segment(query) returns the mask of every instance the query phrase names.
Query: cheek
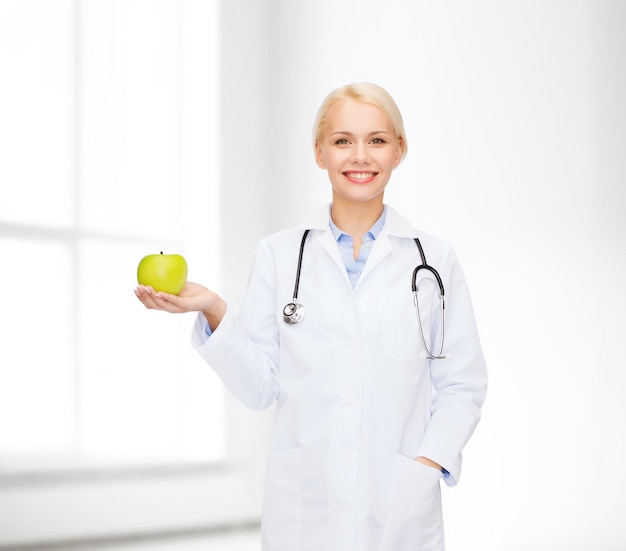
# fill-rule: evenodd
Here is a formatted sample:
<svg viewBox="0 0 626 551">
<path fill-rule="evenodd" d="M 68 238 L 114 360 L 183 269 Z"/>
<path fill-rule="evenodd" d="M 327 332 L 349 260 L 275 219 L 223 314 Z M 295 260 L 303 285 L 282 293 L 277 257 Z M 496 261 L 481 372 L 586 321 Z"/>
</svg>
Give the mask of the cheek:
<svg viewBox="0 0 626 551">
<path fill-rule="evenodd" d="M 321 167 L 330 171 L 334 171 L 338 166 L 341 166 L 342 162 L 340 156 L 331 152 L 326 151 L 320 156 L 321 164 L 320 165 Z"/>
<path fill-rule="evenodd" d="M 392 168 L 396 168 L 399 164 L 401 159 L 402 153 L 401 149 L 399 148 L 395 148 L 392 155 L 389 156 L 389 164 Z"/>
<path fill-rule="evenodd" d="M 316 146 L 315 153 L 315 159 L 318 166 L 322 169 L 326 169 L 327 167 L 326 152 L 323 150 L 318 146 Z"/>
</svg>

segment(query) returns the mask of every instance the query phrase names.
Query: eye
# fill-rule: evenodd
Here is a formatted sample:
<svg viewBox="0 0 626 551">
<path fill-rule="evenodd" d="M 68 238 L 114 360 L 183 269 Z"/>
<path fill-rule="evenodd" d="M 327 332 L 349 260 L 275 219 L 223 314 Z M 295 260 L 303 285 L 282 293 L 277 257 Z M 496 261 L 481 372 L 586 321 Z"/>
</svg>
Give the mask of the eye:
<svg viewBox="0 0 626 551">
<path fill-rule="evenodd" d="M 339 138 L 334 142 L 336 146 L 337 145 L 345 145 L 349 143 L 347 139 L 345 138 Z"/>
<path fill-rule="evenodd" d="M 381 138 L 378 137 L 371 140 L 371 143 L 376 144 L 383 144 L 387 142 L 382 138 Z"/>
</svg>

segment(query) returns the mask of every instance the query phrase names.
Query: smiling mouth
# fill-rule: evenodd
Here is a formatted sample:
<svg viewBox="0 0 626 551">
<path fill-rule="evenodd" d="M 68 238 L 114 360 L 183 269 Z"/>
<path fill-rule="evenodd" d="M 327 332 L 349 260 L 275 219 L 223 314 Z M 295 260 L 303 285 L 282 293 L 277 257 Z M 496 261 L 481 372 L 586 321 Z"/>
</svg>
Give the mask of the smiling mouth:
<svg viewBox="0 0 626 551">
<path fill-rule="evenodd" d="M 373 180 L 377 176 L 378 172 L 343 172 L 343 175 L 347 178 L 353 181 L 364 183 Z"/>
</svg>

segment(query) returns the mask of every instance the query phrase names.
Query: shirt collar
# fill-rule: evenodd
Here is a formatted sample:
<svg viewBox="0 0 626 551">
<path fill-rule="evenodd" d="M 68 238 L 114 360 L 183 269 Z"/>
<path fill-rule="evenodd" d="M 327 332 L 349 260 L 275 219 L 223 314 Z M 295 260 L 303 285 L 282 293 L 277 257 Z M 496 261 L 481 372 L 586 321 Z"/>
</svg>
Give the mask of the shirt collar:
<svg viewBox="0 0 626 551">
<path fill-rule="evenodd" d="M 370 235 L 372 240 L 374 240 L 378 237 L 384 226 L 386 218 L 386 206 L 383 207 L 383 212 L 377 221 L 373 225 L 365 235 Z M 330 228 L 336 241 L 340 241 L 345 236 L 351 238 L 347 234 L 337 227 L 333 221 L 331 216 L 329 216 L 329 222 Z"/>
<path fill-rule="evenodd" d="M 419 236 L 417 231 L 408 220 L 401 215 L 391 206 L 385 204 L 385 221 L 383 229 L 380 236 L 384 234 L 396 237 L 413 239 Z M 332 239 L 331 227 L 329 223 L 330 215 L 330 209 L 328 204 L 327 204 L 301 221 L 296 227 L 302 230 L 308 229 L 313 230 L 327 231 Z"/>
</svg>

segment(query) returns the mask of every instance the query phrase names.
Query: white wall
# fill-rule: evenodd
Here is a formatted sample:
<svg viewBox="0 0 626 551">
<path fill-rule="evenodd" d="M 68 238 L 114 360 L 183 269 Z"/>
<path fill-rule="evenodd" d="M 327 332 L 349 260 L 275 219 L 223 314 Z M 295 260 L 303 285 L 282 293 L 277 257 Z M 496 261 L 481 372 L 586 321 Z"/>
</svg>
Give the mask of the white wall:
<svg viewBox="0 0 626 551">
<path fill-rule="evenodd" d="M 483 421 L 468 448 L 461 487 L 445 492 L 449 550 L 621 550 L 626 544 L 626 529 L 621 519 L 626 502 L 624 427 L 626 409 L 621 394 L 626 363 L 620 349 L 626 293 L 621 282 L 625 264 L 626 98 L 626 4 L 618 0 L 551 0 L 448 2 L 316 0 L 240 0 L 224 3 L 222 17 L 222 240 L 238 252 L 224 257 L 225 291 L 235 302 L 245 281 L 254 244 L 261 235 L 292 223 L 330 198 L 326 176 L 314 165 L 309 137 L 316 108 L 330 89 L 358 79 L 379 82 L 393 94 L 405 116 L 410 153 L 390 184 L 386 198 L 421 228 L 452 241 L 463 263 L 471 288 L 492 379 Z"/>
</svg>

